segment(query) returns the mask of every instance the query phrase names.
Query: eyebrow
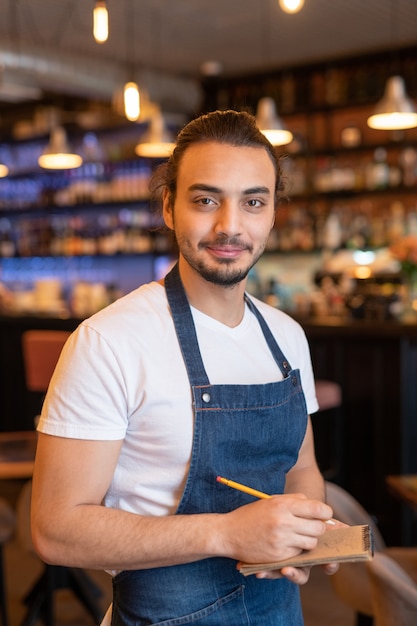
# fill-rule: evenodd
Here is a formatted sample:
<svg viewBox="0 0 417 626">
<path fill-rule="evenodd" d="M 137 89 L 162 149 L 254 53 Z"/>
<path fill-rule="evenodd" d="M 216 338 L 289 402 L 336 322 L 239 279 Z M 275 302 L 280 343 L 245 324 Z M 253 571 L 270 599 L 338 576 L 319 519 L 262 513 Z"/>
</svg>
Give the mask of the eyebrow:
<svg viewBox="0 0 417 626">
<path fill-rule="evenodd" d="M 196 183 L 189 186 L 189 191 L 204 191 L 212 193 L 222 193 L 222 189 L 217 187 L 205 184 L 200 183 Z M 242 195 L 265 194 L 270 194 L 271 192 L 269 188 L 265 186 L 258 186 L 256 187 L 250 188 L 243 190 Z"/>
</svg>

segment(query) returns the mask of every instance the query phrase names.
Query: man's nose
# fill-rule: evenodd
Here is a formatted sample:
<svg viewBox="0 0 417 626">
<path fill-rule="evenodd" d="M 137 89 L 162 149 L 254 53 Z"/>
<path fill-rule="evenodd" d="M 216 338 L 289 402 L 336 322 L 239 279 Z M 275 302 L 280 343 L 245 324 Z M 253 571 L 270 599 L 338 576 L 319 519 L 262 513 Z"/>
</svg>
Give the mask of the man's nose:
<svg viewBox="0 0 417 626">
<path fill-rule="evenodd" d="M 215 227 L 216 233 L 224 233 L 230 235 L 236 235 L 241 233 L 241 213 L 237 204 L 232 201 L 224 201 L 222 204 L 217 213 L 217 222 Z"/>
</svg>

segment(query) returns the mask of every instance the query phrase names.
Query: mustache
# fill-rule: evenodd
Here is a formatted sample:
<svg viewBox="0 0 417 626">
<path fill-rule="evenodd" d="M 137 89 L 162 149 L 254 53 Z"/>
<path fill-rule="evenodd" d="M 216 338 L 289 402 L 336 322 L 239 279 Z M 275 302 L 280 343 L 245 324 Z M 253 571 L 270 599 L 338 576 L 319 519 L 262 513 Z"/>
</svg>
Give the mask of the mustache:
<svg viewBox="0 0 417 626">
<path fill-rule="evenodd" d="M 230 246 L 250 250 L 253 248 L 250 245 L 238 237 L 236 236 L 229 237 L 229 236 L 220 234 L 213 240 L 200 242 L 198 246 L 200 249 L 203 248 L 213 246 Z"/>
</svg>

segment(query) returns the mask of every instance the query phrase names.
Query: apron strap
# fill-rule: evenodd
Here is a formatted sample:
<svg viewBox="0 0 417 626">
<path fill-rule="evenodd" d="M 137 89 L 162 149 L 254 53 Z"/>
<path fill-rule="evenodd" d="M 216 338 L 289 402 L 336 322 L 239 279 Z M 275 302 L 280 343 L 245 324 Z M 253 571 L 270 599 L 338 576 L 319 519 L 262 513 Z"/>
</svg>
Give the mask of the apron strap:
<svg viewBox="0 0 417 626">
<path fill-rule="evenodd" d="M 191 386 L 211 385 L 205 370 L 198 343 L 194 322 L 188 300 L 180 278 L 178 264 L 177 262 L 165 278 L 165 288 L 182 354 L 185 362 Z M 285 379 L 291 370 L 291 366 L 284 356 L 261 313 L 249 297 L 245 293 L 245 300 L 250 310 L 256 317 L 260 325 L 266 341 L 274 359 Z"/>
<path fill-rule="evenodd" d="M 209 379 L 205 370 L 199 347 L 195 326 L 190 307 L 179 274 L 178 262 L 166 276 L 164 281 L 168 302 L 170 307 L 177 336 L 181 350 L 188 374 L 189 379 L 191 386 L 204 385 L 210 385 Z"/>
<path fill-rule="evenodd" d="M 249 308 L 257 318 L 262 330 L 273 357 L 282 373 L 284 378 L 288 376 L 289 372 L 291 371 L 291 367 L 281 350 L 263 316 L 253 302 L 245 292 L 245 300 Z"/>
</svg>

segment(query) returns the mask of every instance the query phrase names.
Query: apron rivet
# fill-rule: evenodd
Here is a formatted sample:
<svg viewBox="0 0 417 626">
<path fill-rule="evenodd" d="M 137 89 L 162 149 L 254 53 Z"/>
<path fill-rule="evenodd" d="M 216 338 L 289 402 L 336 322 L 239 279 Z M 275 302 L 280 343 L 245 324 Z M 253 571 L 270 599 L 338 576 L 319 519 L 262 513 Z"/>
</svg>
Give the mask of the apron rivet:
<svg viewBox="0 0 417 626">
<path fill-rule="evenodd" d="M 296 386 L 297 384 L 297 380 L 296 376 L 293 376 L 292 378 L 292 382 L 293 386 Z"/>
<path fill-rule="evenodd" d="M 208 393 L 203 393 L 202 398 L 203 402 L 207 403 L 210 402 L 211 398 L 210 394 Z"/>
</svg>

